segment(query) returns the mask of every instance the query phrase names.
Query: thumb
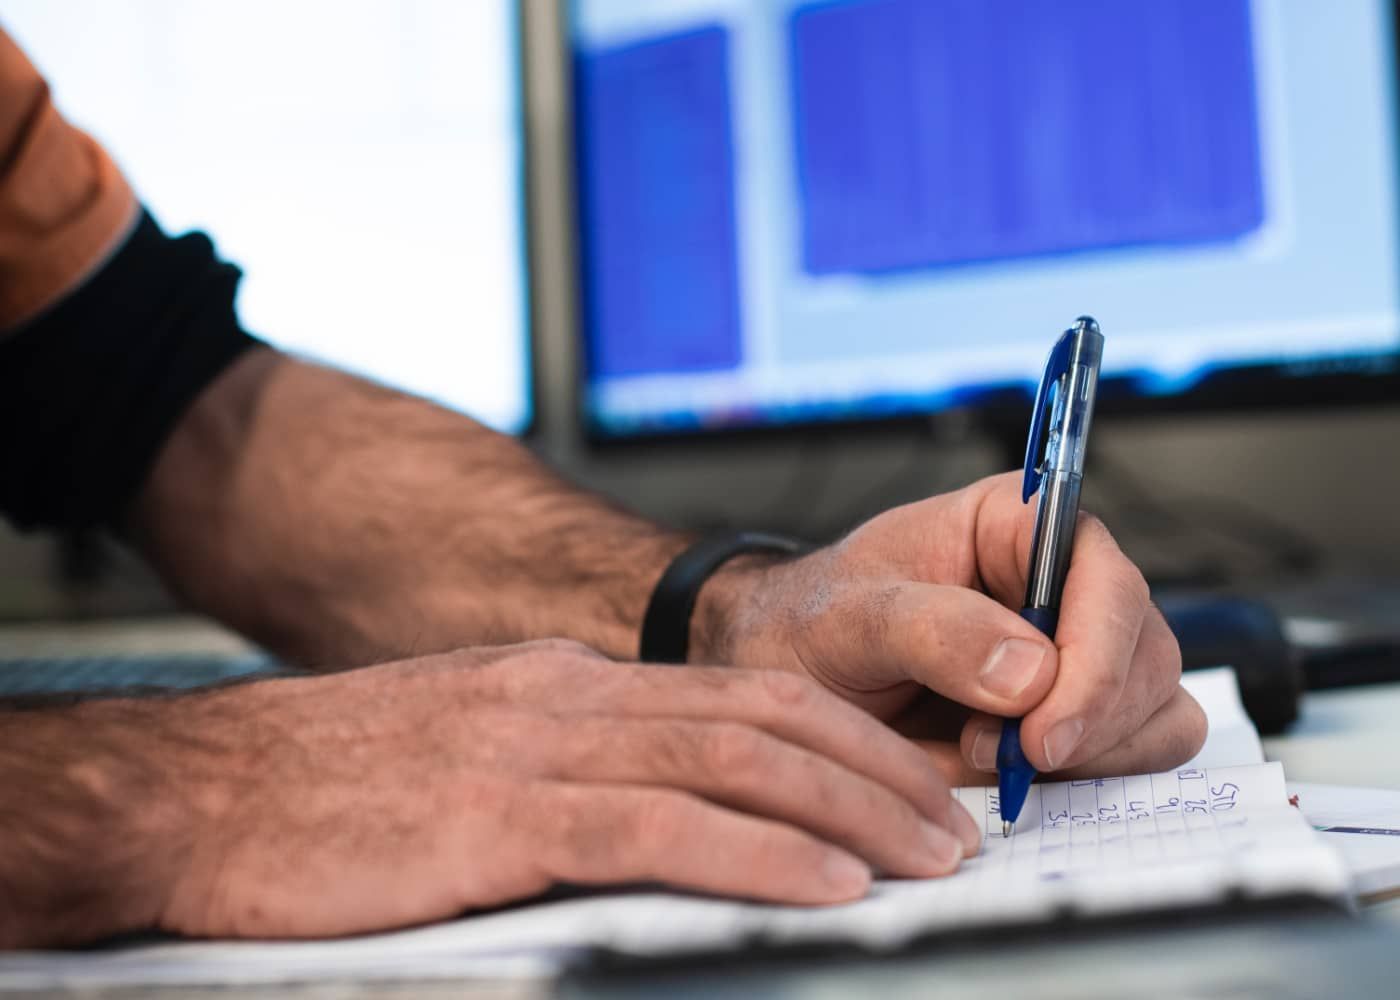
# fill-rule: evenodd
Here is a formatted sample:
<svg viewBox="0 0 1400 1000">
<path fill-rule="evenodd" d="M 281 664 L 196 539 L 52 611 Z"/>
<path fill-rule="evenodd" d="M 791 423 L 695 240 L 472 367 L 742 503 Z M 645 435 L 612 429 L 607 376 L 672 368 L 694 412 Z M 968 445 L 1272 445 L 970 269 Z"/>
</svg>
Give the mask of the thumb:
<svg viewBox="0 0 1400 1000">
<path fill-rule="evenodd" d="M 982 593 L 965 587 L 908 582 L 881 589 L 877 595 L 861 587 L 846 595 L 841 612 L 828 618 L 833 633 L 825 637 L 823 659 L 833 674 L 852 687 L 868 691 L 910 680 L 962 705 L 1002 717 L 1020 717 L 1042 701 L 1055 681 L 1059 656 L 1053 643 L 1017 614 Z"/>
</svg>

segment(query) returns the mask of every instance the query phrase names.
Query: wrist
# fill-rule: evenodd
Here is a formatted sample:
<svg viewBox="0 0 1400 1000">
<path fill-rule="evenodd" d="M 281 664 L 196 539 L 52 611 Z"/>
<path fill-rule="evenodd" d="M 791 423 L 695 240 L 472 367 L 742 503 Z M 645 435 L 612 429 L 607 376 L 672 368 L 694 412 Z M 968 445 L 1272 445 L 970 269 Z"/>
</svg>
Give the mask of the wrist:
<svg viewBox="0 0 1400 1000">
<path fill-rule="evenodd" d="M 0 805 L 0 824 L 6 831 L 0 849 L 0 876 L 8 891 L 0 907 L 0 943 L 7 946 L 72 945 L 115 934 L 155 927 L 166 895 L 192 842 L 184 802 L 171 791 L 172 746 L 161 738 L 159 717 L 166 700 L 113 699 L 92 701 L 64 708 L 15 712 L 5 722 L 12 752 L 0 754 L 14 812 Z"/>
<path fill-rule="evenodd" d="M 182 716 L 199 696 L 179 698 L 147 698 L 96 700 L 80 705 L 77 721 L 83 732 L 73 738 L 75 749 L 97 742 L 102 752 L 92 759 L 89 793 L 103 848 L 112 848 L 105 875 L 120 895 L 120 931 L 158 927 L 164 908 L 201 837 L 194 801 L 185 778 L 198 744 L 191 734 L 180 732 Z"/>
<path fill-rule="evenodd" d="M 768 584 L 777 570 L 792 561 L 792 556 L 772 553 L 748 553 L 729 560 L 706 580 L 699 591 L 690 623 L 688 661 L 692 663 L 749 666 L 744 652 L 750 643 L 764 614 L 764 597 Z"/>
</svg>

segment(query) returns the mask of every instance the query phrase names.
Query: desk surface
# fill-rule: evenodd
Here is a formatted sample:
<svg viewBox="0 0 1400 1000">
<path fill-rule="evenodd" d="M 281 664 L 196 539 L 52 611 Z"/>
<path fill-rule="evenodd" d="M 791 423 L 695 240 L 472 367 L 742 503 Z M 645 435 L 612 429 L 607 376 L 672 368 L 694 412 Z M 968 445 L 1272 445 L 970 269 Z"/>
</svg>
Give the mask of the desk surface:
<svg viewBox="0 0 1400 1000">
<path fill-rule="evenodd" d="M 1263 740 L 1267 757 L 1282 762 L 1288 780 L 1400 789 L 1400 683 L 1310 692 L 1302 700 L 1300 718 L 1285 735 Z"/>
</svg>

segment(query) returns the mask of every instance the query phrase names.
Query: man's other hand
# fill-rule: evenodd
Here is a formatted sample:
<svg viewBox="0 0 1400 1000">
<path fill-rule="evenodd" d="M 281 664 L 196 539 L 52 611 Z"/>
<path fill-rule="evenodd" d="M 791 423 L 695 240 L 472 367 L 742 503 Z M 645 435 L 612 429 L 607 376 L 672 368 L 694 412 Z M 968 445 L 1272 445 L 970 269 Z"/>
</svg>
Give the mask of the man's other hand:
<svg viewBox="0 0 1400 1000">
<path fill-rule="evenodd" d="M 784 673 L 618 664 L 572 642 L 546 642 L 456 652 L 329 675 L 246 684 L 169 704 L 163 725 L 179 730 L 167 770 L 194 813 L 184 862 L 160 911 L 163 929 L 198 936 L 324 936 L 409 925 L 538 894 L 553 884 L 647 883 L 796 904 L 824 904 L 856 899 L 866 893 L 873 869 L 905 877 L 951 873 L 979 845 L 978 829 L 935 766 L 911 743 L 807 678 Z"/>
<path fill-rule="evenodd" d="M 1175 637 L 1150 599 L 1143 577 L 1097 519 L 1081 514 L 1054 643 L 1021 618 L 1034 509 L 1021 501 L 1019 472 L 985 479 L 959 491 L 891 510 L 870 520 L 839 543 L 793 562 L 762 566 L 738 562 L 702 590 L 693 636 L 699 655 L 748 667 L 773 668 L 805 674 L 923 743 L 952 781 L 984 781 L 993 770 L 1002 717 L 1024 716 L 1020 737 L 1027 756 L 1039 770 L 1073 776 L 1148 772 L 1170 768 L 1193 756 L 1205 738 L 1205 715 L 1180 685 L 1181 660 Z"/>
</svg>

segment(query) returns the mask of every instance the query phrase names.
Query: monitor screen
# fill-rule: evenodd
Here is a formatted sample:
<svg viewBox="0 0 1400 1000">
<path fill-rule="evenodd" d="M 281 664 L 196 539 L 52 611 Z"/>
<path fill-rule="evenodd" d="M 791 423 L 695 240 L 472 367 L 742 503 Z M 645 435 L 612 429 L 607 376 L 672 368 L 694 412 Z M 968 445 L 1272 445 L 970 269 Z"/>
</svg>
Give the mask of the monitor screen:
<svg viewBox="0 0 1400 1000">
<path fill-rule="evenodd" d="M 1074 0 L 575 0 L 572 13 L 586 407 L 594 432 L 611 436 L 925 413 L 1025 395 L 1055 336 L 1081 314 L 1094 314 L 1106 335 L 1102 399 L 1128 406 L 1191 405 L 1240 373 L 1265 374 L 1275 402 L 1307 401 L 1316 374 L 1395 372 L 1399 347 L 1394 44 L 1390 0 L 1321 4 L 1308 0 Z"/>
<path fill-rule="evenodd" d="M 223 255 L 245 270 L 237 307 L 246 328 L 280 346 L 418 393 L 509 431 L 523 430 L 531 416 L 518 11 L 514 0 L 199 0 L 143 0 L 124 4 L 98 0 L 0 0 L 0 21 L 47 77 L 59 109 L 109 149 L 148 208 L 167 231 L 206 230 Z"/>
</svg>

